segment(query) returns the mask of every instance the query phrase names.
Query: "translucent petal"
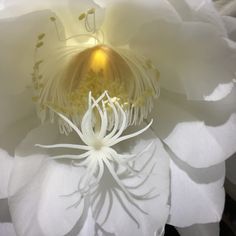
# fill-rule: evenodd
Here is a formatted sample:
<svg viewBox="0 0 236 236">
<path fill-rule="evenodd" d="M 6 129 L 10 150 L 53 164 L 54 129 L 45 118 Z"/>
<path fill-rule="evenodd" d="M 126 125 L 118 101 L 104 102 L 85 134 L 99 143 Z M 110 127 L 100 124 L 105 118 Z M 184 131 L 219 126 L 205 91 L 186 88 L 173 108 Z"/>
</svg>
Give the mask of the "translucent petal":
<svg viewBox="0 0 236 236">
<path fill-rule="evenodd" d="M 0 37 L 1 62 L 0 67 L 1 73 L 0 90 L 1 94 L 19 94 L 23 92 L 29 86 L 31 82 L 31 74 L 33 71 L 35 52 L 37 41 L 37 37 L 41 34 L 45 33 L 45 38 L 44 45 L 42 45 L 42 49 L 45 45 L 52 48 L 56 46 L 59 42 L 57 38 L 54 25 L 49 18 L 55 14 L 50 11 L 40 11 L 34 13 L 28 14 L 20 17 L 3 19 L 0 22 Z"/>
<path fill-rule="evenodd" d="M 170 204 L 171 206 L 169 223 L 175 226 L 182 227 L 187 227 L 193 224 L 209 223 L 214 222 L 219 222 L 224 208 L 224 202 L 225 196 L 223 187 L 224 181 L 225 171 L 225 167 L 224 163 L 209 168 L 201 169 L 196 169 L 189 166 L 173 157 L 170 162 L 171 174 L 171 197 Z"/>
<path fill-rule="evenodd" d="M 79 21 L 78 19 L 80 15 L 87 12 L 88 10 L 93 8 L 96 9 L 96 25 L 98 29 L 101 25 L 104 17 L 104 10 L 97 5 L 93 0 L 85 0 L 87 1 L 79 0 L 68 0 L 70 1 L 64 0 L 45 0 L 34 2 L 27 0 L 8 0 L 5 4 L 5 8 L 0 18 L 5 17 L 11 17 L 18 16 L 23 14 L 42 10 L 49 9 L 55 12 L 60 18 L 60 19 L 66 27 L 67 36 L 75 35 L 86 32 L 84 21 Z M 87 20 L 93 25 L 93 16 Z"/>
<path fill-rule="evenodd" d="M 52 143 L 58 141 L 58 135 L 57 126 L 47 125 L 32 130 L 17 149 L 10 185 L 10 195 L 9 204 L 13 222 L 19 235 L 48 235 L 64 235 L 70 231 L 77 222 L 82 214 L 84 203 L 77 207 L 72 207 L 79 199 L 78 194 L 73 194 L 77 189 L 78 180 L 83 172 L 67 163 L 51 161 L 47 161 L 48 154 L 42 149 L 34 147 L 34 144 L 40 142 Z"/>
<path fill-rule="evenodd" d="M 183 228 L 177 228 L 178 233 L 179 231 L 180 236 L 190 236 L 188 235 L 195 236 L 219 236 L 220 231 L 219 227 L 219 223 L 213 223 L 209 224 L 201 224 L 193 225 L 189 227 Z"/>
<path fill-rule="evenodd" d="M 235 107 L 234 103 L 235 99 L 235 93 L 234 93 L 221 101 L 215 102 L 196 102 L 185 100 L 187 99 L 177 94 L 169 93 L 163 90 L 162 91 L 162 95 L 158 102 L 150 117 L 157 117 L 152 126 L 158 136 L 162 137 L 172 150 L 181 160 L 186 162 L 191 166 L 203 168 L 219 163 L 230 157 L 235 151 L 235 144 L 236 140 L 235 131 L 236 124 L 235 117 Z"/>
<path fill-rule="evenodd" d="M 14 153 L 16 147 L 30 130 L 37 125 L 37 119 L 34 110 L 33 103 L 31 99 L 31 95 L 28 91 L 24 93 L 19 95 L 11 96 L 0 96 L 0 109 L 3 115 L 0 116 L 0 149 L 7 152 L 7 154 L 13 157 Z"/>
<path fill-rule="evenodd" d="M 230 39 L 236 41 L 236 19 L 233 17 L 226 16 L 222 17 L 225 24 L 226 30 L 227 28 L 228 35 Z"/>
<path fill-rule="evenodd" d="M 16 234 L 12 223 L 0 223 L 0 235 L 9 236 L 16 236 Z"/>
<path fill-rule="evenodd" d="M 4 199 L 0 199 L 0 224 L 3 223 L 7 223 L 11 222 L 11 218 L 9 210 L 8 201 L 8 199 L 6 198 Z"/>
<path fill-rule="evenodd" d="M 217 31 L 223 35 L 221 36 L 225 35 L 226 37 L 227 33 L 224 24 L 222 20 L 222 17 L 215 8 L 214 4 L 213 4 L 212 0 L 204 0 L 200 1 L 190 0 L 185 0 L 186 2 L 190 7 L 193 12 L 193 19 L 197 21 L 200 21 L 211 24 L 213 26 L 214 26 Z"/>
<path fill-rule="evenodd" d="M 236 140 L 235 134 L 236 130 L 236 125 L 235 114 L 226 123 L 221 126 L 217 127 L 210 127 L 205 125 L 201 122 L 191 122 L 179 124 L 173 131 L 171 135 L 166 139 L 166 141 L 170 147 L 176 154 L 179 158 L 185 161 L 191 165 L 197 167 L 205 167 L 213 165 L 221 162 L 225 160 L 231 156 L 236 150 L 235 146 Z"/>
<path fill-rule="evenodd" d="M 156 1 L 153 0 L 145 2 L 141 0 L 134 0 L 130 1 L 114 1 L 110 4 L 107 5 L 107 11 L 105 20 L 103 28 L 107 38 L 109 42 L 113 45 L 119 45 L 126 44 L 132 36 L 139 28 L 141 26 L 146 22 L 151 21 L 156 18 L 173 19 L 171 20 L 180 21 L 179 17 L 175 10 L 166 0 Z"/>
<path fill-rule="evenodd" d="M 236 165 L 236 154 L 233 155 L 233 156 L 226 161 L 226 174 L 225 189 L 228 195 L 235 200 L 236 198 L 236 175 L 235 171 Z"/>
<path fill-rule="evenodd" d="M 92 205 L 93 213 L 97 223 L 107 232 L 127 236 L 132 234 L 139 235 L 153 235 L 156 230 L 159 234 L 162 230 L 167 219 L 168 207 L 168 169 L 169 162 L 167 153 L 165 152 L 161 143 L 149 130 L 133 139 L 117 145 L 118 153 L 140 153 L 150 142 L 154 141 L 152 147 L 140 157 L 138 158 L 134 167 L 136 169 L 141 169 L 144 165 L 144 163 L 148 162 L 146 167 L 140 174 L 132 176 L 124 173 L 120 165 L 116 171 L 120 181 L 130 193 L 137 200 L 130 200 L 121 188 L 116 183 L 107 170 L 105 170 L 104 175 L 99 185 L 98 194 L 92 198 Z M 148 198 L 148 193 L 152 190 L 153 191 Z M 134 132 L 131 129 L 128 133 Z"/>
<path fill-rule="evenodd" d="M 140 31 L 135 35 L 131 41 L 131 47 L 151 60 L 160 71 L 161 81 L 161 86 L 175 92 L 186 94 L 189 99 L 199 100 L 203 100 L 205 96 L 210 95 L 218 85 L 232 82 L 235 76 L 235 61 L 236 56 L 235 52 L 222 37 L 222 35 L 211 25 L 207 23 L 195 22 L 176 23 L 176 22 L 157 20 L 142 27 Z M 218 100 L 222 98 L 221 95 Z"/>
<path fill-rule="evenodd" d="M 235 171 L 236 165 L 236 154 L 234 155 L 229 159 L 226 162 L 226 168 L 227 172 L 226 173 L 227 179 L 233 183 L 235 186 L 236 184 L 236 175 Z"/>
<path fill-rule="evenodd" d="M 13 164 L 13 158 L 10 156 L 9 156 L 7 152 L 1 149 L 0 150 L 0 164 L 1 162 L 0 169 L 0 199 L 3 198 L 7 198 L 8 196 L 8 187 L 10 176 L 12 170 Z"/>
</svg>

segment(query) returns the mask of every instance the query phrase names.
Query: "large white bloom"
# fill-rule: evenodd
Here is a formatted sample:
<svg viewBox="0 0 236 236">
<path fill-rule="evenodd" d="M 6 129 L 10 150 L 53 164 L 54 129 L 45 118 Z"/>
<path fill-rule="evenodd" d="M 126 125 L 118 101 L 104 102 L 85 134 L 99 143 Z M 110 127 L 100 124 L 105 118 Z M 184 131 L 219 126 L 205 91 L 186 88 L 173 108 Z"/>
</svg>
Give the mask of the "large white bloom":
<svg viewBox="0 0 236 236">
<path fill-rule="evenodd" d="M 0 235 L 15 235 L 9 224 L 12 220 L 17 235 L 132 235 L 162 235 L 165 223 L 187 229 L 179 229 L 181 234 L 218 235 L 218 224 L 202 225 L 206 223 L 219 222 L 224 204 L 224 161 L 236 151 L 235 77 L 236 59 L 236 44 L 228 34 L 233 32 L 232 18 L 222 19 L 210 0 L 187 0 L 179 1 L 165 0 L 97 1 L 49 0 L 35 2 L 24 0 L 7 0 L 2 3 L 0 27 L 1 56 L 0 71 L 0 107 L 1 111 L 0 124 L 1 169 L 0 174 L 0 208 L 5 213 L 1 216 Z M 10 213 L 6 207 L 6 197 L 9 203 Z M 151 128 L 146 125 L 152 120 Z"/>
</svg>

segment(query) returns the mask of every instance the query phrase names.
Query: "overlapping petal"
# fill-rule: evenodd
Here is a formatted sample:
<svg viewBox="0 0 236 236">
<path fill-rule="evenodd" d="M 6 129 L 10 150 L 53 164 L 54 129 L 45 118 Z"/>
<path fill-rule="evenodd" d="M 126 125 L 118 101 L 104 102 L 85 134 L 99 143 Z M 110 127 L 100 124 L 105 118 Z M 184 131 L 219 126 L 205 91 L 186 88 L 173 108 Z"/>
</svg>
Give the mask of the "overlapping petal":
<svg viewBox="0 0 236 236">
<path fill-rule="evenodd" d="M 16 234 L 12 223 L 0 223 L 0 233 L 1 235 L 12 236 L 16 236 Z"/>
<path fill-rule="evenodd" d="M 152 126 L 158 136 L 162 137 L 176 155 L 177 157 L 186 162 L 193 167 L 202 168 L 208 167 L 220 163 L 228 158 L 236 151 L 235 148 L 236 137 L 235 132 L 236 125 L 235 114 L 235 107 L 234 103 L 235 99 L 235 93 L 233 93 L 228 97 L 218 102 L 198 102 L 188 101 L 185 97 L 162 90 L 162 94 L 159 102 L 151 115 L 157 114 L 157 118 L 154 122 Z"/>
<path fill-rule="evenodd" d="M 0 149 L 0 163 L 1 161 L 0 170 L 0 199 L 9 197 L 8 196 L 8 186 L 11 172 L 13 165 L 13 161 L 12 157 L 9 156 L 6 151 Z"/>
<path fill-rule="evenodd" d="M 1 20 L 0 25 L 0 37 L 1 43 L 0 47 L 1 51 L 1 61 L 0 65 L 1 73 L 1 84 L 0 88 L 1 94 L 19 94 L 23 92 L 30 85 L 31 79 L 31 74 L 33 71 L 35 52 L 37 42 L 37 38 L 40 34 L 44 33 L 46 38 L 47 38 L 46 45 L 50 48 L 56 47 L 58 42 L 57 36 L 54 25 L 50 21 L 50 17 L 55 16 L 55 14 L 48 10 L 46 11 L 39 11 L 34 13 L 30 13 L 20 17 L 14 18 L 8 18 Z"/>
<path fill-rule="evenodd" d="M 224 207 L 224 202 L 225 196 L 223 187 L 225 172 L 225 164 L 220 164 L 209 168 L 201 169 L 197 169 L 193 168 L 178 160 L 172 157 L 170 165 L 171 173 L 171 195 L 170 224 L 180 227 L 186 227 L 198 223 L 198 224 L 205 223 L 216 222 L 220 221 Z"/>
<path fill-rule="evenodd" d="M 161 85 L 165 88 L 175 92 L 186 94 L 189 99 L 199 100 L 203 100 L 206 96 L 210 95 L 219 84 L 232 83 L 235 76 L 235 62 L 236 54 L 216 30 L 210 24 L 201 22 L 187 22 L 181 23 L 169 21 L 156 20 L 151 23 L 145 24 L 133 38 L 131 41 L 131 48 L 151 59 L 160 71 L 162 76 Z M 224 96 L 228 95 L 232 89 L 228 89 Z M 214 99 L 216 100 L 222 99 L 222 96 Z"/>
<path fill-rule="evenodd" d="M 184 228 L 177 228 L 177 230 L 181 236 L 190 236 L 188 235 L 195 236 L 214 236 L 219 235 L 220 230 L 219 227 L 219 223 L 211 223 L 209 224 L 198 224 L 194 225 Z"/>
<path fill-rule="evenodd" d="M 127 44 L 132 37 L 139 29 L 144 23 L 149 22 L 157 18 L 173 20 L 177 22 L 181 20 L 175 9 L 171 5 L 168 1 L 164 0 L 156 1 L 151 0 L 146 2 L 139 0 L 133 0 L 131 1 L 117 1 L 107 4 L 106 18 L 103 26 L 107 39 L 109 43 L 116 46 L 123 45 Z"/>
<path fill-rule="evenodd" d="M 114 1 L 98 0 L 90 1 L 58 0 L 42 1 L 33 3 L 28 0 L 7 0 L 1 18 L 25 15 L 20 17 L 2 19 L 0 25 L 1 54 L 2 58 L 0 66 L 1 72 L 0 92 L 2 92 L 0 105 L 5 115 L 0 118 L 1 157 L 4 163 L 1 173 L 4 184 L 0 185 L 0 197 L 4 198 L 8 196 L 7 187 L 13 160 L 8 158 L 14 155 L 15 147 L 36 124 L 32 106 L 30 90 L 26 89 L 30 82 L 29 72 L 33 68 L 37 38 L 40 33 L 45 34 L 44 46 L 54 49 L 67 43 L 66 38 L 72 36 L 76 40 L 78 34 L 88 33 L 88 28 L 97 33 L 101 26 L 105 36 L 104 41 L 113 46 L 128 46 L 138 54 L 151 60 L 161 73 L 163 93 L 150 116 L 156 120 L 153 125 L 154 134 L 150 131 L 146 134 L 116 147 L 122 153 L 140 153 L 153 141 L 152 149 L 142 155 L 136 167 L 142 168 L 147 158 L 147 168 L 143 175 L 132 178 L 124 173 L 120 173 L 121 182 L 135 193 L 147 193 L 154 185 L 157 195 L 152 199 L 136 199 L 132 202 L 113 179 L 107 168 L 97 190 L 94 194 L 85 197 L 80 193 L 74 192 L 85 170 L 74 166 L 67 160 L 48 160 L 53 153 L 34 147 L 36 143 L 46 144 L 57 143 L 61 138 L 55 126 L 47 124 L 32 130 L 17 149 L 10 186 L 10 209 L 17 234 L 24 236 L 44 235 L 49 236 L 70 234 L 81 235 L 152 235 L 156 230 L 158 235 L 162 235 L 164 225 L 167 219 L 169 208 L 167 203 L 169 191 L 169 167 L 171 171 L 170 223 L 180 227 L 185 227 L 198 223 L 216 222 L 220 220 L 224 203 L 224 191 L 222 186 L 224 179 L 224 161 L 236 151 L 235 146 L 236 141 L 235 80 L 236 56 L 234 19 L 226 17 L 222 20 L 210 1 L 187 0 L 183 1 L 165 0 L 144 2 L 139 0 L 125 1 Z M 215 225 L 209 226 L 196 225 L 180 230 L 181 235 L 218 235 L 218 229 Z M 7 231 L 7 236 L 13 233 L 10 225 L 0 224 L 0 234 Z M 68 138 L 77 143 L 72 133 Z M 156 135 L 164 139 L 164 147 Z M 53 9 L 45 11 L 31 12 L 44 9 Z M 122 168 L 118 166 L 116 170 L 118 173 Z M 226 29 L 231 39 L 227 39 Z M 85 25 L 90 23 L 92 28 Z M 11 107 L 17 102 L 17 106 Z"/>
<path fill-rule="evenodd" d="M 138 162 L 138 165 L 134 168 L 142 168 L 144 162 L 150 161 L 143 172 L 140 177 L 132 178 L 124 173 L 119 173 L 123 183 L 127 185 L 136 194 L 145 194 L 153 188 L 155 193 L 152 199 L 141 198 L 134 204 L 119 188 L 106 170 L 98 189 L 96 195 L 91 195 L 94 199 L 85 198 L 79 203 L 80 193 L 75 193 L 79 181 L 85 173 L 83 168 L 74 167 L 68 162 L 47 160 L 48 154 L 32 148 L 36 142 L 47 143 L 58 142 L 55 130 L 49 126 L 34 129 L 25 139 L 17 150 L 10 187 L 10 207 L 13 220 L 19 235 L 34 235 L 39 232 L 43 235 L 63 235 L 72 230 L 77 230 L 79 235 L 81 235 L 94 227 L 99 231 L 105 230 L 105 232 L 122 234 L 123 235 L 130 235 L 131 231 L 136 233 L 136 235 L 151 234 L 157 231 L 162 231 L 168 216 L 169 208 L 167 204 L 169 191 L 168 168 L 168 156 L 165 152 L 160 142 L 155 141 L 155 144 L 149 154 L 145 153 L 142 163 Z M 137 140 L 124 146 L 118 147 L 122 150 L 131 150 L 138 153 L 143 150 L 149 142 L 150 134 L 141 138 L 148 141 Z M 86 229 L 82 229 L 81 225 L 85 224 L 88 220 L 89 208 L 91 207 L 92 211 L 92 215 L 96 222 L 95 227 L 92 223 Z M 27 215 L 27 221 L 22 222 L 23 215 Z M 49 134 L 45 140 L 46 132 Z M 147 181 L 145 176 L 149 176 Z M 117 222 L 118 215 L 120 217 Z"/>
</svg>

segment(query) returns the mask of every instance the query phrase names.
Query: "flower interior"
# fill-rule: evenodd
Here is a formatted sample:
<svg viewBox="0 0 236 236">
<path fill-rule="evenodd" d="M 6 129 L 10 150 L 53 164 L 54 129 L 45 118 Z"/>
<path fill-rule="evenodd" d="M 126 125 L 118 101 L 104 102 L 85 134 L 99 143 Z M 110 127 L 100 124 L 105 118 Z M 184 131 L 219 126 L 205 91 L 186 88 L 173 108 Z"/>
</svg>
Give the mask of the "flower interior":
<svg viewBox="0 0 236 236">
<path fill-rule="evenodd" d="M 36 59 L 33 70 L 32 77 L 35 90 L 34 100 L 37 104 L 39 116 L 43 122 L 49 113 L 50 120 L 54 122 L 54 114 L 53 110 L 71 118 L 78 126 L 88 107 L 87 100 L 90 90 L 95 99 L 99 98 L 106 90 L 113 101 L 117 101 L 124 110 L 127 116 L 127 125 L 140 124 L 148 115 L 152 108 L 154 99 L 158 97 L 159 93 L 159 85 L 158 87 L 159 74 L 158 70 L 152 65 L 151 61 L 139 55 L 137 55 L 129 49 L 125 48 L 115 48 L 96 39 L 92 46 L 85 43 L 77 42 L 73 45 L 69 45 L 65 43 L 63 47 L 59 48 L 45 58 L 39 58 L 39 55 L 44 49 L 45 34 L 40 34 L 36 45 L 35 54 Z M 66 133 L 70 130 L 64 121 L 60 119 L 59 124 L 62 133 Z M 109 120 L 111 129 L 114 124 L 114 120 L 111 115 Z M 108 101 L 107 102 L 106 109 L 112 113 Z M 96 38 L 92 32 L 90 39 Z M 51 21 L 56 22 L 56 18 L 52 18 Z M 66 38 L 63 42 L 67 42 Z"/>
</svg>

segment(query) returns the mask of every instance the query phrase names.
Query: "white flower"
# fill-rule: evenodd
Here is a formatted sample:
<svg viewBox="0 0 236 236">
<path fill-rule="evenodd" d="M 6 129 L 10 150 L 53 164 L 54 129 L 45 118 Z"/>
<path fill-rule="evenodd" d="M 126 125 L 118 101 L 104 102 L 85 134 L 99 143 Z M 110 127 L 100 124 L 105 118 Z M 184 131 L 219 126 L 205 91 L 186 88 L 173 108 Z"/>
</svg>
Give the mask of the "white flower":
<svg viewBox="0 0 236 236">
<path fill-rule="evenodd" d="M 211 1 L 134 0 L 128 1 L 89 0 L 85 1 L 48 0 L 35 2 L 24 0 L 7 0 L 1 13 L 0 34 L 1 61 L 0 66 L 0 99 L 1 116 L 0 120 L 1 148 L 1 198 L 8 198 L 13 225 L 18 235 L 114 235 L 154 235 L 162 235 L 164 224 L 169 223 L 178 227 L 189 227 L 181 230 L 181 234 L 201 231 L 202 223 L 218 222 L 221 218 L 224 202 L 224 161 L 236 151 L 235 76 L 236 60 L 235 43 L 227 33 L 232 33 L 232 18 L 223 19 L 215 9 Z M 216 235 L 217 227 L 210 225 L 206 235 Z M 153 119 L 150 129 L 144 128 L 147 121 Z M 46 147 L 59 147 L 45 149 L 34 146 L 42 143 Z M 99 141 L 93 142 L 97 134 L 94 130 L 100 132 Z M 138 135 L 129 140 L 123 140 L 133 133 Z M 5 223 L 0 229 L 0 233 L 7 231 Z M 90 90 L 94 98 L 90 97 L 88 105 L 87 99 Z M 13 162 L 12 176 L 9 170 Z M 103 94 L 106 89 L 110 96 Z M 41 119 L 41 124 L 37 123 L 37 118 Z M 68 147 L 78 147 L 74 151 Z M 53 110 L 60 112 L 58 117 Z M 121 136 L 124 129 L 127 135 Z M 201 225 L 191 227 L 192 223 Z M 161 93 L 159 98 L 159 82 Z"/>
</svg>

